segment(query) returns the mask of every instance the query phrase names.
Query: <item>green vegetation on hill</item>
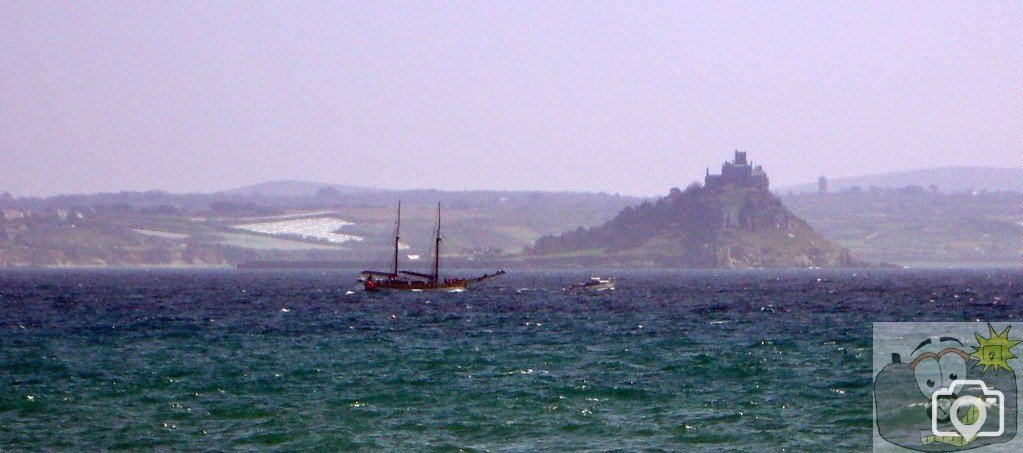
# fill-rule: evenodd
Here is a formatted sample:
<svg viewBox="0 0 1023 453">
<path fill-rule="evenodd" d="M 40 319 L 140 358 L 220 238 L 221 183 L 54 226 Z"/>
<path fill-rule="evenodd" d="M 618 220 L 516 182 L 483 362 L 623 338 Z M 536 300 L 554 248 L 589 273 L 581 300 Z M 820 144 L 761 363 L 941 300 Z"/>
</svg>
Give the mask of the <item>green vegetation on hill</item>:
<svg viewBox="0 0 1023 453">
<path fill-rule="evenodd" d="M 838 193 L 788 195 L 780 197 L 788 208 L 814 226 L 820 233 L 850 249 L 855 256 L 864 260 L 912 265 L 979 265 L 986 264 L 1023 265 L 1023 193 L 1011 192 L 987 193 L 959 193 L 945 194 L 916 187 L 907 187 L 900 189 L 849 190 Z"/>
<path fill-rule="evenodd" d="M 23 198 L 0 198 L 0 265 L 228 265 L 254 260 L 339 261 L 385 262 L 392 243 L 396 200 L 403 200 L 403 253 L 428 259 L 438 200 L 444 203 L 445 256 L 484 260 L 518 252 L 542 235 L 598 224 L 639 199 L 607 194 L 518 192 L 455 192 L 427 191 L 346 193 L 323 189 L 311 196 L 198 194 L 176 195 L 157 192 L 62 196 L 43 199 Z M 353 239 L 338 243 L 330 240 L 348 235 Z M 264 223 L 261 232 L 245 226 Z M 298 219 L 308 219 L 308 224 L 294 225 Z M 332 230 L 323 230 L 322 225 L 337 225 Z"/>
</svg>

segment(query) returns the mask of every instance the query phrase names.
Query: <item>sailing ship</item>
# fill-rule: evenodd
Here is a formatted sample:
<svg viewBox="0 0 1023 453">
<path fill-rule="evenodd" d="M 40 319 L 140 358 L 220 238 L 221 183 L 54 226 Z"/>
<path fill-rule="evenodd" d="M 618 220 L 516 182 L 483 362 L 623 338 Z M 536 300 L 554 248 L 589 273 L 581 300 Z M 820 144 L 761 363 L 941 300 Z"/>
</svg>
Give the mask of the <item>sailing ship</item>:
<svg viewBox="0 0 1023 453">
<path fill-rule="evenodd" d="M 440 268 L 441 222 L 441 204 L 437 205 L 437 221 L 434 238 L 433 265 L 430 273 L 423 273 L 404 270 L 399 269 L 399 248 L 401 217 L 401 204 L 399 201 L 397 211 L 392 268 L 388 271 L 365 270 L 360 274 L 359 279 L 366 291 L 433 291 L 456 292 L 465 291 L 470 284 L 480 282 L 506 273 L 503 270 L 473 278 L 441 277 Z"/>
</svg>

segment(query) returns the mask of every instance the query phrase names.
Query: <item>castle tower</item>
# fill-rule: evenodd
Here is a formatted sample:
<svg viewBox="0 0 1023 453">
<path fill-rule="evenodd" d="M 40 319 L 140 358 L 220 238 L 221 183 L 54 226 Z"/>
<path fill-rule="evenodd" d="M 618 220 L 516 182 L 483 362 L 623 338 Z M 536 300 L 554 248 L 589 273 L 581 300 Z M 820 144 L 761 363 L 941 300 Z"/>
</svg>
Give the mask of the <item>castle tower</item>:
<svg viewBox="0 0 1023 453">
<path fill-rule="evenodd" d="M 741 151 L 735 150 L 734 160 L 733 163 L 738 166 L 743 165 L 747 165 L 747 154 L 745 151 Z"/>
</svg>

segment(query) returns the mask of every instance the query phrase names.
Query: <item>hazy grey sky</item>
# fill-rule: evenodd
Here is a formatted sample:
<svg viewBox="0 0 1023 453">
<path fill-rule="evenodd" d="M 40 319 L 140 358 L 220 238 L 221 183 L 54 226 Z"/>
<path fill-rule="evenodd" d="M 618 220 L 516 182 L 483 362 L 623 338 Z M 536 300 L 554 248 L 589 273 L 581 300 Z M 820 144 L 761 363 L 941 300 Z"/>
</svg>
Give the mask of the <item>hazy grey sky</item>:
<svg viewBox="0 0 1023 453">
<path fill-rule="evenodd" d="M 774 186 L 806 182 L 824 174 L 832 177 L 945 165 L 1023 166 L 1023 2 L 521 2 L 116 2 L 42 2 L 0 1 L 0 188 L 21 195 L 130 190 L 209 191 L 276 179 L 297 179 L 388 188 L 584 190 L 650 195 L 690 182 L 743 148 L 769 172 Z"/>
</svg>

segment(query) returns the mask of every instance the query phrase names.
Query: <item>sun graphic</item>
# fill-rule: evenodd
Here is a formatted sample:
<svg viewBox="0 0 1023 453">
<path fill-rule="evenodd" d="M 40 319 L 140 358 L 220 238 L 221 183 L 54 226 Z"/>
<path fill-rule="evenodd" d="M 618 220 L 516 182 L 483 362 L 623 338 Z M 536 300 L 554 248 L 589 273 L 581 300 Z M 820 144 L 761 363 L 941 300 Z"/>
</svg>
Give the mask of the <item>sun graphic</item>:
<svg viewBox="0 0 1023 453">
<path fill-rule="evenodd" d="M 1009 350 L 1013 347 L 1023 342 L 1023 340 L 1011 340 L 1007 337 L 1011 326 L 1007 326 L 1001 333 L 996 333 L 995 329 L 988 323 L 989 333 L 989 338 L 985 338 L 979 333 L 974 334 L 980 346 L 972 346 L 976 350 L 969 355 L 979 361 L 979 362 L 973 366 L 984 365 L 982 373 L 986 373 L 990 368 L 1001 369 L 1011 372 L 1013 371 L 1009 366 L 1007 361 L 1017 357 Z"/>
</svg>

